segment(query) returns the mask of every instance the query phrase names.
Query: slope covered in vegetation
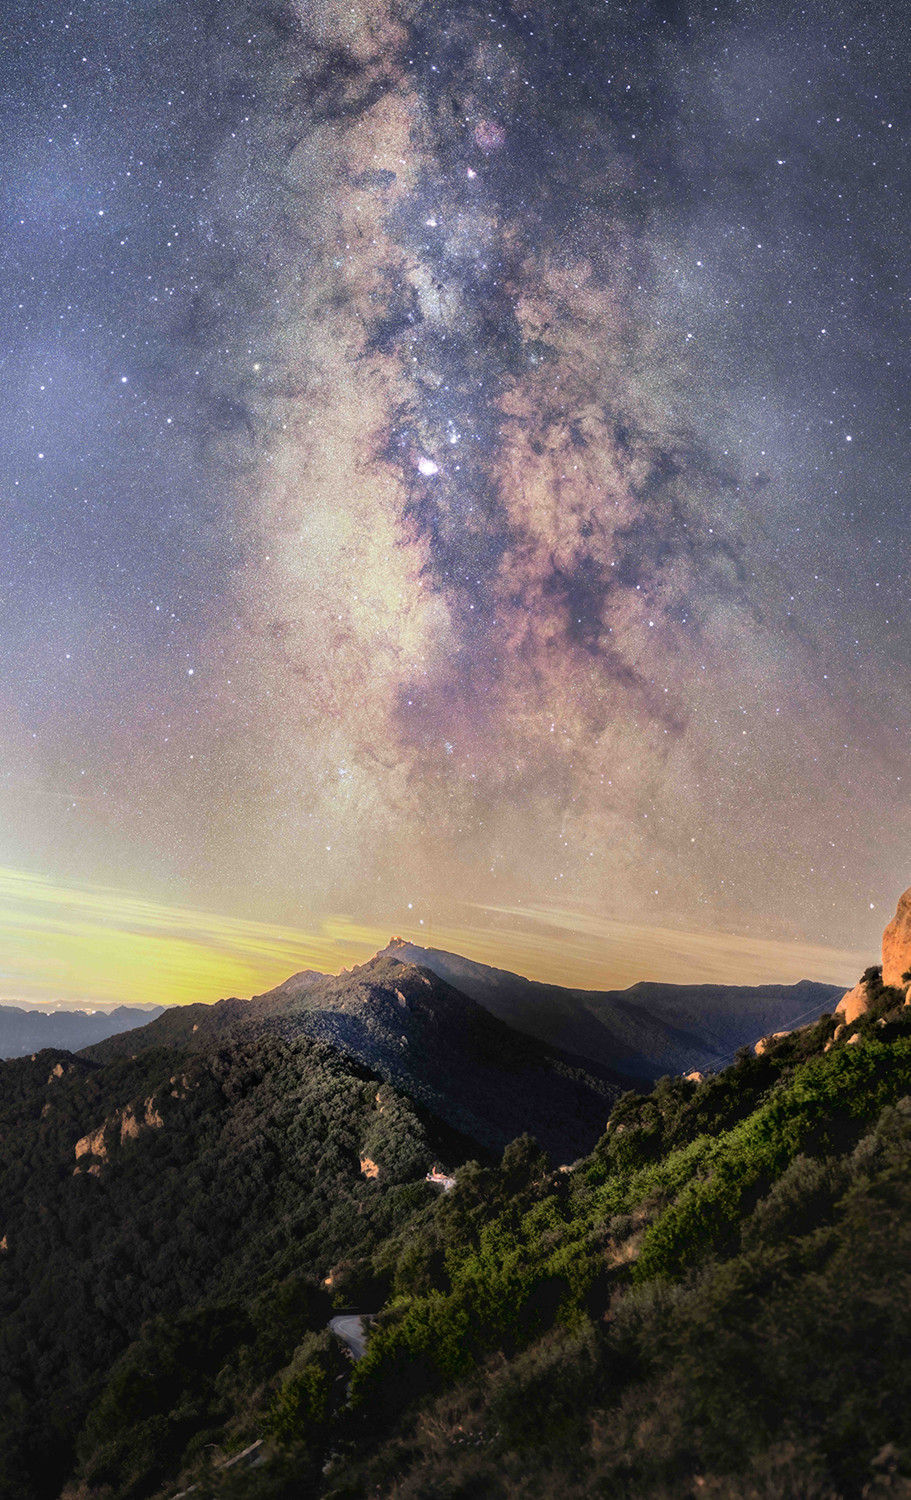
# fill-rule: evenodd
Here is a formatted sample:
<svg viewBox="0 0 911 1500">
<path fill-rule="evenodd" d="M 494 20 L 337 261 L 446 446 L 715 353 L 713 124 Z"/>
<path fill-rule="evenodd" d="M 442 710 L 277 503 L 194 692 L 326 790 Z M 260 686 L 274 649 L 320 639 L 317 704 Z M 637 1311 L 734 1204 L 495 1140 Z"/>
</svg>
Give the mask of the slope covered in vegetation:
<svg viewBox="0 0 911 1500">
<path fill-rule="evenodd" d="M 429 1389 L 440 1394 L 366 1467 L 341 1472 L 331 1495 L 631 1496 L 853 1496 L 911 1492 L 908 1348 L 911 1335 L 911 1024 L 901 992 L 880 989 L 870 1012 L 833 1042 L 837 1016 L 787 1038 L 702 1084 L 667 1079 L 649 1098 L 624 1098 L 596 1152 L 572 1173 L 549 1176 L 530 1162 L 526 1183 L 504 1204 L 497 1204 L 490 1173 L 474 1174 L 438 1213 L 431 1238 L 408 1246 L 408 1261 L 435 1268 L 420 1296 L 403 1279 L 353 1380 L 353 1399 L 367 1426 Z"/>
<path fill-rule="evenodd" d="M 693 1497 L 872 1500 L 911 1493 L 911 1007 L 871 973 L 869 1011 L 846 1028 L 837 1015 L 779 1039 L 704 1082 L 666 1078 L 649 1096 L 626 1094 L 595 1150 L 568 1170 L 555 1170 L 529 1137 L 512 1142 L 497 1165 L 464 1161 L 453 1192 L 438 1197 L 419 1179 L 431 1154 L 444 1150 L 432 1121 L 323 1046 L 264 1037 L 244 1049 L 190 1053 L 170 1106 L 161 1098 L 161 1065 L 174 1069 L 174 1050 L 105 1066 L 63 1059 L 63 1077 L 8 1087 L 6 1160 L 30 1237 L 5 1303 L 16 1336 L 3 1353 L 21 1397 L 5 1493 L 51 1500 L 57 1491 L 35 1457 L 56 1433 L 56 1477 L 69 1472 L 68 1500 L 161 1500 L 194 1483 L 199 1497 L 431 1500 L 620 1496 L 635 1500 Z M 100 1119 L 148 1119 L 148 1099 L 166 1122 L 120 1140 L 115 1120 L 100 1172 L 67 1180 L 41 1131 L 55 1131 L 71 1154 L 74 1130 L 96 1131 Z M 333 1305 L 377 1312 L 364 1358 L 352 1369 L 326 1327 Z M 259 1467 L 224 1466 L 225 1458 L 261 1438 Z M 366 1146 L 389 1167 L 369 1181 L 360 1169 Z M 75 1289 L 71 1305 L 59 1289 L 63 1270 Z M 450 1163 L 466 1148 L 450 1138 Z M 41 1430 L 29 1407 L 41 1400 Z M 49 1315 L 63 1329 L 42 1333 Z"/>
<path fill-rule="evenodd" d="M 438 1157 L 448 1164 L 475 1150 L 370 1074 L 319 1043 L 263 1037 L 190 1054 L 158 1050 L 106 1065 L 52 1051 L 0 1067 L 0 1494 L 19 1500 L 56 1496 L 77 1461 L 92 1491 L 140 1496 L 194 1452 L 243 1424 L 246 1402 L 264 1402 L 270 1378 L 311 1334 L 323 1335 L 332 1310 L 326 1277 L 347 1296 L 363 1293 L 356 1281 L 372 1249 L 436 1197 L 423 1176 Z"/>
<path fill-rule="evenodd" d="M 380 956 L 337 976 L 304 976 L 307 984 L 291 991 L 287 986 L 249 1002 L 236 999 L 170 1010 L 140 1032 L 112 1039 L 88 1050 L 96 1060 L 129 1055 L 151 1045 L 206 1047 L 215 1040 L 269 1033 L 289 1040 L 307 1035 L 322 1040 L 371 1070 L 487 1150 L 499 1152 L 523 1130 L 529 1130 L 558 1161 L 569 1161 L 592 1148 L 614 1101 L 635 1081 L 597 1063 L 586 1063 L 511 1028 L 429 970 Z"/>
</svg>

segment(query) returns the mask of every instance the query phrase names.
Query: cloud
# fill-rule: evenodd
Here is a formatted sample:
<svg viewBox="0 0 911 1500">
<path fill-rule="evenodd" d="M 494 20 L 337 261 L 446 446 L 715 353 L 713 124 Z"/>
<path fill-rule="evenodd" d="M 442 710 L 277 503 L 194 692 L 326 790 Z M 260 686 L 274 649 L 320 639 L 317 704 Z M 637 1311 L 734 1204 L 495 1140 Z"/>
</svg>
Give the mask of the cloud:
<svg viewBox="0 0 911 1500">
<path fill-rule="evenodd" d="M 309 935 L 290 928 L 155 901 L 106 887 L 56 880 L 15 869 L 0 869 L 0 917 L 4 933 L 6 998 L 166 1004 L 213 1000 L 231 994 L 246 996 L 265 989 L 303 968 L 336 969 L 366 957 L 385 941 L 340 917 Z"/>
<path fill-rule="evenodd" d="M 869 961 L 869 954 L 796 941 L 788 942 L 713 931 L 694 931 L 613 920 L 595 913 L 551 907 L 480 907 L 492 928 L 480 941 L 489 952 L 494 948 L 521 956 L 535 978 L 546 978 L 555 983 L 593 988 L 624 987 L 644 979 L 687 984 L 702 983 L 739 984 L 790 983 L 805 979 L 850 986 Z M 466 941 L 477 950 L 478 934 L 465 933 Z"/>
<path fill-rule="evenodd" d="M 333 972 L 364 961 L 389 941 L 390 932 L 339 915 L 322 920 L 312 932 L 154 901 L 106 887 L 49 879 L 26 871 L 0 868 L 0 918 L 4 932 L 6 999 L 175 1004 L 262 992 L 303 968 Z M 751 984 L 811 978 L 849 985 L 866 963 L 866 955 L 800 943 L 781 943 L 720 933 L 694 933 L 616 921 L 559 908 L 505 906 L 479 908 L 466 924 L 438 926 L 416 920 L 401 928 L 401 935 L 423 946 L 435 946 L 545 981 L 583 988 L 622 988 L 641 979 Z"/>
</svg>

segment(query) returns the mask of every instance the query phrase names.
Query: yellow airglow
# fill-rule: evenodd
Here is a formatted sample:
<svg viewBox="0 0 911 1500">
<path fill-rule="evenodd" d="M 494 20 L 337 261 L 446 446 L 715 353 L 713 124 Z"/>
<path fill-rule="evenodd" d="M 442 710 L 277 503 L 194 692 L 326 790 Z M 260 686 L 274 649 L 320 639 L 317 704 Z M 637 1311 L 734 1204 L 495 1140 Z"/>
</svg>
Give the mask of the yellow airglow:
<svg viewBox="0 0 911 1500">
<path fill-rule="evenodd" d="M 837 949 L 803 942 L 761 938 L 709 930 L 695 931 L 613 920 L 591 910 L 525 906 L 483 907 L 486 922 L 499 924 L 480 934 L 477 930 L 448 934 L 445 948 L 455 939 L 455 951 L 468 953 L 468 944 L 479 961 L 515 968 L 493 954 L 508 952 L 520 963 L 520 971 L 542 981 L 574 987 L 602 989 L 626 987 L 642 980 L 689 984 L 711 983 L 732 985 L 789 984 L 803 979 L 852 986 L 865 967 L 876 960 L 869 952 Z M 457 946 L 461 936 L 466 946 Z"/>
<path fill-rule="evenodd" d="M 181 1004 L 263 992 L 304 967 L 333 973 L 365 960 L 389 941 L 390 930 L 338 916 L 322 920 L 311 932 L 164 903 L 109 888 L 63 881 L 20 870 L 0 868 L 0 999 L 92 1003 Z M 850 985 L 870 959 L 869 954 L 710 932 L 688 932 L 613 921 L 591 912 L 509 906 L 469 910 L 465 925 L 402 925 L 400 935 L 415 943 L 444 949 L 544 981 L 583 988 L 622 988 L 640 979 L 751 984 L 811 978 Z"/>
<path fill-rule="evenodd" d="M 161 903 L 108 888 L 64 882 L 17 870 L 0 869 L 0 995 L 10 1004 L 20 999 L 96 1003 L 183 1004 L 263 991 L 304 967 L 333 971 L 369 956 L 375 949 L 341 918 L 313 936 L 289 928 Z"/>
</svg>

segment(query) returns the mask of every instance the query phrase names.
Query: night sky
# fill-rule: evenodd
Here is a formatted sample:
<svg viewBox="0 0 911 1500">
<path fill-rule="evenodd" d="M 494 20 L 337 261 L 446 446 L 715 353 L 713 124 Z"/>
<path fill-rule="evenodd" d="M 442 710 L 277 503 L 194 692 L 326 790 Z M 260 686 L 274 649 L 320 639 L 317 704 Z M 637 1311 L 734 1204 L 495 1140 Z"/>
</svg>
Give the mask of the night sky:
<svg viewBox="0 0 911 1500">
<path fill-rule="evenodd" d="M 606 984 L 643 977 L 856 978 L 911 873 L 911 602 L 908 598 L 911 40 L 903 10 L 858 4 L 598 3 L 174 0 L 27 1 L 7 8 L 0 72 L 4 157 L 0 262 L 0 766 L 0 994 L 170 999 L 264 988 L 313 954 L 335 968 L 400 932 L 534 973 Z"/>
</svg>

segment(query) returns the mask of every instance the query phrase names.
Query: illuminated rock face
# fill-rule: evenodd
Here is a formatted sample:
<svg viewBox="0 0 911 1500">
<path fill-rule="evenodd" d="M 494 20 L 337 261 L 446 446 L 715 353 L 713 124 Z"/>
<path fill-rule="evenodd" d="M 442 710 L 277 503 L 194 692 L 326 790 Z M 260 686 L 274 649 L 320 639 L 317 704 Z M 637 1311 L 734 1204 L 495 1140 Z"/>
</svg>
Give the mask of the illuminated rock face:
<svg viewBox="0 0 911 1500">
<path fill-rule="evenodd" d="M 772 1043 L 792 1034 L 790 1031 L 779 1031 L 759 1040 L 754 1047 L 754 1052 L 756 1056 L 760 1056 L 764 1054 Z"/>
<path fill-rule="evenodd" d="M 850 1024 L 864 1014 L 869 1009 L 870 1001 L 865 983 L 862 979 L 854 988 L 845 994 L 836 1009 L 836 1013 L 842 1015 L 845 1024 Z"/>
<path fill-rule="evenodd" d="M 903 975 L 911 969 L 911 888 L 900 897 L 895 915 L 883 933 L 882 948 L 883 984 L 904 989 Z"/>
<path fill-rule="evenodd" d="M 911 970 L 911 889 L 905 891 L 899 899 L 895 915 L 884 931 L 882 941 L 882 982 L 885 986 L 903 990 L 908 989 L 908 983 L 903 976 Z M 837 1008 L 837 1012 L 843 1016 L 847 1025 L 868 1011 L 871 1002 L 866 983 L 862 979 L 855 987 L 844 995 Z"/>
<path fill-rule="evenodd" d="M 91 1155 L 105 1160 L 107 1156 L 107 1149 L 105 1143 L 105 1133 L 107 1121 L 101 1127 L 81 1138 L 74 1146 L 76 1160 L 85 1155 Z"/>
</svg>

